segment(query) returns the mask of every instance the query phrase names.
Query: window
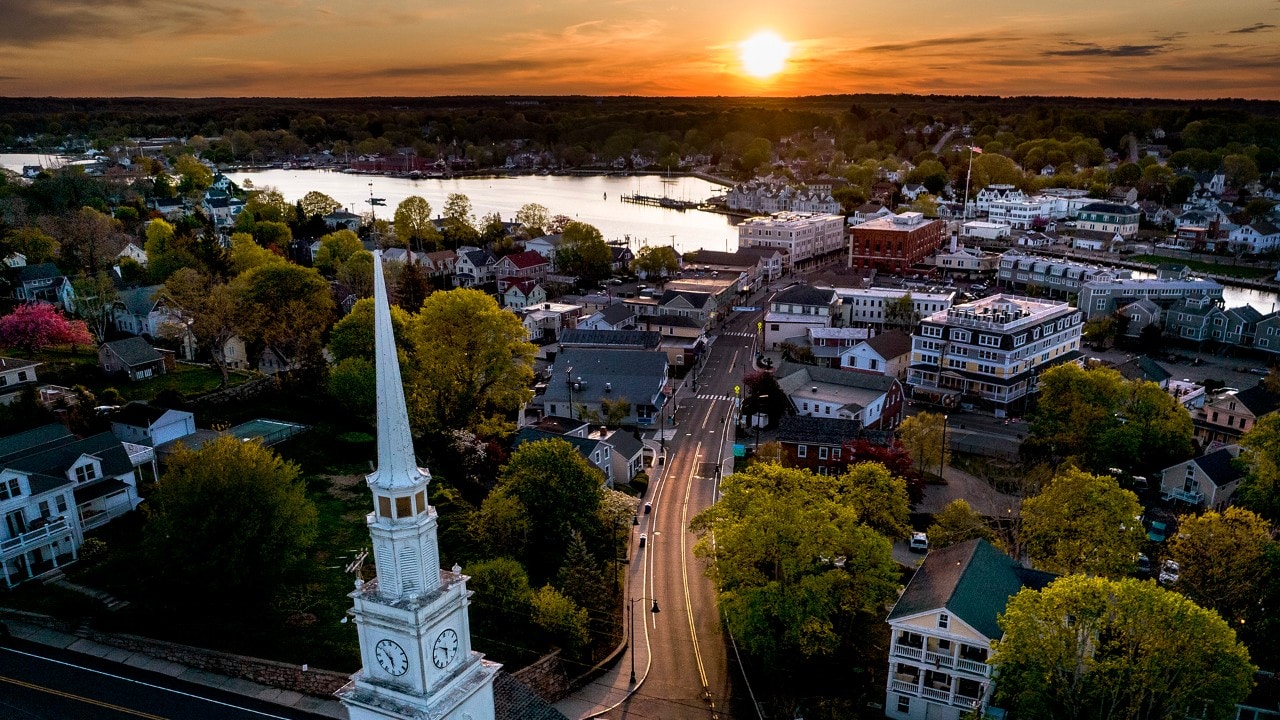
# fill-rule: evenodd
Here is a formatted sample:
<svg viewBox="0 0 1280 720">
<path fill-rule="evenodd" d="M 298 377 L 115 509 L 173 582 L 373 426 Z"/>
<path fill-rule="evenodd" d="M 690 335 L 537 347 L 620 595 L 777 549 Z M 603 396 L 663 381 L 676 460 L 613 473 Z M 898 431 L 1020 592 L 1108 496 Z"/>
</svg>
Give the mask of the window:
<svg viewBox="0 0 1280 720">
<path fill-rule="evenodd" d="M 824 446 L 820 446 L 818 450 L 818 456 L 820 460 L 824 460 L 828 459 L 828 448 Z"/>
<path fill-rule="evenodd" d="M 807 445 L 798 445 L 797 450 L 797 457 L 802 458 L 807 458 Z"/>
<path fill-rule="evenodd" d="M 76 482 L 83 483 L 98 478 L 96 467 L 92 464 L 87 464 L 75 467 Z"/>
<path fill-rule="evenodd" d="M 380 496 L 377 498 L 378 502 L 378 516 L 385 518 L 392 518 L 391 502 L 389 498 L 384 496 Z"/>
<path fill-rule="evenodd" d="M 949 615 L 946 613 L 939 613 L 938 620 L 937 624 L 940 629 L 949 629 Z"/>
<path fill-rule="evenodd" d="M 412 501 L 411 497 L 405 497 L 396 497 L 395 500 L 396 515 L 400 518 L 413 517 Z"/>
<path fill-rule="evenodd" d="M 841 455 L 841 449 L 837 447 L 831 449 L 831 460 L 839 460 Z"/>
<path fill-rule="evenodd" d="M 776 324 L 771 324 L 771 330 L 773 331 L 777 331 L 780 329 L 779 324 L 774 323 Z"/>
<path fill-rule="evenodd" d="M 51 508 L 48 500 L 44 500 L 39 503 L 39 513 L 42 518 L 48 518 L 51 514 Z"/>
<path fill-rule="evenodd" d="M 897 698 L 897 711 L 900 713 L 906 714 L 910 713 L 910 696 L 898 695 Z"/>
<path fill-rule="evenodd" d="M 63 513 L 67 512 L 68 506 L 67 501 L 65 495 L 59 495 L 56 499 L 56 503 L 58 512 Z"/>
<path fill-rule="evenodd" d="M 28 374 L 25 370 L 18 372 L 18 378 L 19 382 L 24 382 L 29 379 Z"/>
<path fill-rule="evenodd" d="M 12 478 L 0 484 L 0 500 L 7 500 L 21 495 L 21 487 L 18 478 Z"/>
</svg>

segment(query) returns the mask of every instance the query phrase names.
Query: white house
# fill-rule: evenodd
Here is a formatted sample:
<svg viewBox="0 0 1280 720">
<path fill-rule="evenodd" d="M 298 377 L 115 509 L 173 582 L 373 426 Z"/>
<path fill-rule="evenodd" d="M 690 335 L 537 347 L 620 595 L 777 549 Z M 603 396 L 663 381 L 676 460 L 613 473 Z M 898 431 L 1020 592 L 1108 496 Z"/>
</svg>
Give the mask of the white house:
<svg viewBox="0 0 1280 720">
<path fill-rule="evenodd" d="M 1235 462 L 1241 451 L 1240 445 L 1229 445 L 1220 449 L 1164 469 L 1161 476 L 1161 491 L 1165 500 L 1179 500 L 1193 505 L 1220 510 L 1228 504 L 1243 474 Z"/>
<path fill-rule="evenodd" d="M 193 434 L 196 431 L 193 414 L 186 411 L 159 407 L 140 402 L 131 402 L 112 416 L 112 433 L 122 441 L 152 447 Z"/>
<path fill-rule="evenodd" d="M 1232 246 L 1252 254 L 1266 253 L 1280 247 L 1280 229 L 1273 223 L 1265 219 L 1257 219 L 1247 225 L 1237 227 L 1230 232 L 1229 239 Z"/>
<path fill-rule="evenodd" d="M 840 352 L 839 368 L 895 377 L 905 382 L 907 368 L 910 363 L 912 340 L 910 334 L 897 330 L 892 330 L 878 334 Z"/>
<path fill-rule="evenodd" d="M 808 328 L 832 326 L 840 305 L 839 295 L 832 288 L 818 288 L 807 285 L 797 285 L 780 293 L 774 297 L 764 319 L 766 347 L 776 348 L 779 343 L 788 338 L 805 334 Z"/>
<path fill-rule="evenodd" d="M 121 260 L 127 258 L 131 259 L 144 267 L 147 267 L 148 259 L 145 251 L 130 241 L 118 254 L 116 259 Z"/>
<path fill-rule="evenodd" d="M 23 391 L 27 388 L 36 384 L 37 378 L 35 368 L 43 363 L 37 361 L 5 357 L 0 357 L 0 404 L 7 405 L 17 400 Z"/>
</svg>

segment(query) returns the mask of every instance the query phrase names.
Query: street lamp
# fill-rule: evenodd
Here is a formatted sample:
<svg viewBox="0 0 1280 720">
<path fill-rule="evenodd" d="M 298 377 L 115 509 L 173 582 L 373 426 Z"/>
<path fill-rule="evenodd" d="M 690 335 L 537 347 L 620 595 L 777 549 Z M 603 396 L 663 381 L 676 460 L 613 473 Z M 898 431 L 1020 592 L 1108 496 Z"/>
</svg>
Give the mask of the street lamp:
<svg viewBox="0 0 1280 720">
<path fill-rule="evenodd" d="M 938 476 L 940 482 L 944 481 L 943 470 L 945 462 L 946 446 L 946 439 L 949 415 L 945 414 L 943 416 L 944 422 L 942 432 L 942 439 L 940 449 L 939 471 Z"/>
<path fill-rule="evenodd" d="M 566 380 L 568 392 L 569 404 L 569 417 L 572 421 L 574 412 L 573 405 L 573 389 L 572 366 L 568 366 L 566 369 Z"/>
<path fill-rule="evenodd" d="M 654 599 L 642 596 L 638 598 L 630 599 L 628 606 L 629 626 L 630 624 L 631 656 L 630 683 L 632 685 L 636 684 L 635 663 L 634 622 L 634 603 L 644 600 L 652 600 L 651 614 L 656 614 L 660 612 L 656 599 Z"/>
</svg>

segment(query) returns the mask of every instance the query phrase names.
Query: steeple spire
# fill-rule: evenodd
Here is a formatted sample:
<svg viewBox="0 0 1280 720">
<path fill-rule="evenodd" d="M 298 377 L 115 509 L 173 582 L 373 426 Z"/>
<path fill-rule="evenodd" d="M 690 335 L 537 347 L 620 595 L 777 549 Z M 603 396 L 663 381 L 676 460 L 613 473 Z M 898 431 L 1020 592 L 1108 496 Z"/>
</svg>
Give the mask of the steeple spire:
<svg viewBox="0 0 1280 720">
<path fill-rule="evenodd" d="M 403 489 L 425 484 L 430 481 L 430 473 L 417 465 L 414 453 L 405 397 L 382 265 L 381 251 L 375 253 L 374 272 L 374 311 L 377 423 L 377 469 L 365 478 L 371 486 L 386 489 Z"/>
</svg>

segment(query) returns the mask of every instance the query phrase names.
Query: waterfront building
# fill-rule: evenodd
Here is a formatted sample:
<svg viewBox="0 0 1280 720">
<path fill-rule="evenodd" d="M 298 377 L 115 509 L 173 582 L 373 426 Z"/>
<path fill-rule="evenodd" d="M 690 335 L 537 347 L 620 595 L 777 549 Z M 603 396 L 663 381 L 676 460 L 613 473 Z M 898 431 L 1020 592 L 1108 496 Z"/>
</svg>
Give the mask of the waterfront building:
<svg viewBox="0 0 1280 720">
<path fill-rule="evenodd" d="M 920 212 L 907 212 L 871 220 L 849 228 L 850 242 L 849 268 L 873 268 L 884 271 L 901 273 L 922 262 L 941 247 L 944 239 L 945 225 L 941 220 L 926 220 Z"/>
<path fill-rule="evenodd" d="M 842 215 L 792 212 L 780 212 L 766 217 L 755 217 L 744 220 L 738 227 L 740 247 L 755 248 L 775 248 L 786 253 L 792 269 L 802 267 L 819 258 L 843 251 L 847 244 L 845 233 L 845 221 Z"/>
<path fill-rule="evenodd" d="M 997 273 L 998 284 L 1020 290 L 1032 287 L 1048 293 L 1052 297 L 1064 298 L 1078 294 L 1083 283 L 1093 281 L 1129 280 L 1132 276 L 1132 271 L 1126 269 L 1102 267 L 1067 259 L 1058 259 L 1033 255 L 1017 250 L 1009 250 L 1000 256 Z"/>
<path fill-rule="evenodd" d="M 1192 278 L 1180 279 L 1138 279 L 1108 278 L 1100 276 L 1096 279 L 1082 282 L 1078 294 L 1078 306 L 1085 315 L 1086 320 L 1102 315 L 1112 314 L 1117 309 L 1139 299 L 1148 299 L 1166 310 L 1183 299 L 1202 296 L 1221 301 L 1224 289 L 1221 284 L 1213 280 Z"/>
</svg>

